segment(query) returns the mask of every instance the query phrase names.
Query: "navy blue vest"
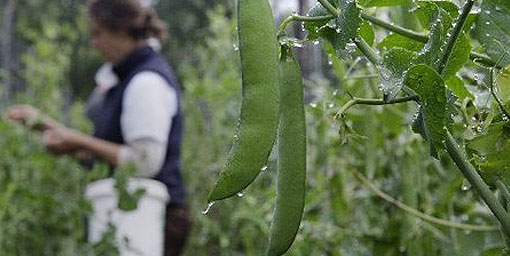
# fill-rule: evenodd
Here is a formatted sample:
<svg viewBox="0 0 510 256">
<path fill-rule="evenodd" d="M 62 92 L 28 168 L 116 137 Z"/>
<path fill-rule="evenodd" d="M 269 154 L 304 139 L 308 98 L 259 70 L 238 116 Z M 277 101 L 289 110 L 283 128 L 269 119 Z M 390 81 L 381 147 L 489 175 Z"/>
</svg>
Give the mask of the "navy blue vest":
<svg viewBox="0 0 510 256">
<path fill-rule="evenodd" d="M 121 62 L 113 67 L 113 71 L 119 77 L 119 83 L 108 91 L 98 111 L 93 115 L 92 120 L 95 128 L 94 135 L 95 137 L 118 144 L 126 144 L 122 135 L 120 117 L 121 117 L 124 92 L 132 78 L 138 73 L 144 71 L 151 71 L 160 74 L 176 92 L 178 100 L 178 109 L 177 113 L 172 120 L 172 126 L 168 138 L 168 145 L 164 163 L 160 171 L 154 179 L 163 182 L 167 187 L 171 198 L 170 205 L 177 205 L 184 204 L 185 198 L 185 190 L 180 171 L 180 150 L 183 127 L 183 123 L 180 102 L 180 86 L 167 61 L 158 53 L 148 46 L 137 49 Z"/>
</svg>

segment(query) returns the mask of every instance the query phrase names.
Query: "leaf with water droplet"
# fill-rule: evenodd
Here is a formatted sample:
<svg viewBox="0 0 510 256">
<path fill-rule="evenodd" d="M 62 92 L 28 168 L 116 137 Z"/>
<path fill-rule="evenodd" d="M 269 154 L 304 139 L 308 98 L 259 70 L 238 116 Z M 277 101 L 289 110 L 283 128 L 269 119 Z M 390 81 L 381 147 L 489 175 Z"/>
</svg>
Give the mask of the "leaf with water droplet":
<svg viewBox="0 0 510 256">
<path fill-rule="evenodd" d="M 474 96 L 467 90 L 463 81 L 460 77 L 456 76 L 453 76 L 446 80 L 446 84 L 447 88 L 451 90 L 461 101 L 465 99 L 465 98 L 469 98 L 474 99 Z"/>
<path fill-rule="evenodd" d="M 389 101 L 395 97 L 401 89 L 403 85 L 404 74 L 412 63 L 416 62 L 417 55 L 416 53 L 405 49 L 399 48 L 393 48 L 384 54 L 381 65 L 379 67 L 379 88 L 383 90 L 384 96 L 385 101 Z"/>
<path fill-rule="evenodd" d="M 320 36 L 329 42 L 333 45 L 335 49 L 341 57 L 349 57 L 352 53 L 347 50 L 347 44 L 351 42 L 351 40 L 359 35 L 359 30 L 362 24 L 362 19 L 360 18 L 360 14 L 361 10 L 357 5 L 355 1 L 351 1 L 341 0 L 340 5 L 342 11 L 340 16 L 331 21 L 335 27 L 327 26 L 323 26 L 319 31 Z"/>
<path fill-rule="evenodd" d="M 414 13 L 420 22 L 424 27 L 430 27 L 435 20 L 437 19 L 436 14 L 438 8 L 448 13 L 450 17 L 455 18 L 459 15 L 459 10 L 458 6 L 450 1 L 437 1 L 421 1 L 417 2 L 417 7 L 414 11 Z"/>
<path fill-rule="evenodd" d="M 410 68 L 404 79 L 404 84 L 415 92 L 420 98 L 421 104 L 422 102 L 424 130 L 425 136 L 433 150 L 431 152 L 433 156 L 437 157 L 434 151 L 443 148 L 443 142 L 446 137 L 446 132 L 445 128 L 447 125 L 447 103 L 446 90 L 444 82 L 438 73 L 428 65 L 419 64 Z"/>
<path fill-rule="evenodd" d="M 476 22 L 477 32 L 477 39 L 481 42 L 482 46 L 489 57 L 494 61 L 498 61 L 501 66 L 505 66 L 510 65 L 510 26 L 508 25 L 510 22 L 510 1 L 506 0 L 483 0 L 481 7 L 481 11 Z"/>
<path fill-rule="evenodd" d="M 445 50 L 449 34 L 453 28 L 453 19 L 447 11 L 436 7 L 435 12 L 435 20 L 431 25 L 429 39 L 420 53 L 417 63 L 423 63 L 433 67 L 436 70 L 438 70 L 439 64 Z M 448 61 L 443 74 L 443 78 L 446 79 L 455 75 L 457 71 L 461 69 L 464 64 L 469 61 L 470 54 L 472 47 L 470 41 L 463 31 L 461 32 Z"/>
<path fill-rule="evenodd" d="M 377 48 L 381 49 L 388 48 L 386 49 L 399 48 L 403 48 L 412 51 L 418 52 L 422 50 L 424 46 L 424 43 L 418 42 L 398 34 L 393 34 L 386 36 L 378 45 L 377 43 Z"/>
<path fill-rule="evenodd" d="M 493 185 L 497 179 L 502 179 L 505 183 L 510 182 L 510 128 L 506 122 L 494 122 L 486 128 L 482 128 L 486 132 L 467 142 L 467 152 L 470 153 L 471 161 L 477 168 L 480 172 L 481 175 L 487 183 Z"/>
</svg>

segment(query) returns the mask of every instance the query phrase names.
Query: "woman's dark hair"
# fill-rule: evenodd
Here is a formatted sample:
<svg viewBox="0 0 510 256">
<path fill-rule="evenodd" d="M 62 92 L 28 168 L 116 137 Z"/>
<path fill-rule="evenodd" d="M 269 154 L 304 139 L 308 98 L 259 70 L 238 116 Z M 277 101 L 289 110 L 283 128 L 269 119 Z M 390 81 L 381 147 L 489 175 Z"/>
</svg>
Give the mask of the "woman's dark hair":
<svg viewBox="0 0 510 256">
<path fill-rule="evenodd" d="M 88 11 L 89 15 L 92 19 L 111 31 L 125 31 L 129 35 L 135 39 L 145 39 L 150 37 L 154 37 L 160 40 L 166 39 L 167 33 L 167 25 L 163 21 L 159 19 L 153 8 L 143 6 L 140 0 L 90 0 L 88 4 Z"/>
</svg>

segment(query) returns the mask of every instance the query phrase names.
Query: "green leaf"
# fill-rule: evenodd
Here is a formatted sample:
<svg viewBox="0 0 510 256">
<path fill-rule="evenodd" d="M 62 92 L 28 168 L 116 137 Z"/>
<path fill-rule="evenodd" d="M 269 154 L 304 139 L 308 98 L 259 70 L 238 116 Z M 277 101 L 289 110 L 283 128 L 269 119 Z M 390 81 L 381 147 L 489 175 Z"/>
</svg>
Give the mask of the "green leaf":
<svg viewBox="0 0 510 256">
<path fill-rule="evenodd" d="M 388 101 L 394 98 L 402 88 L 404 79 L 403 75 L 408 68 L 409 68 L 410 64 L 416 61 L 417 53 L 405 49 L 399 48 L 394 48 L 385 53 L 383 57 L 381 65 L 379 67 L 379 88 L 383 90 L 385 100 Z"/>
<path fill-rule="evenodd" d="M 371 23 L 367 22 L 368 21 L 363 21 L 359 30 L 359 33 L 362 38 L 371 46 L 374 44 L 375 38 L 375 33 Z"/>
<path fill-rule="evenodd" d="M 424 28 L 429 28 L 436 18 L 436 12 L 438 8 L 439 8 L 447 12 L 451 17 L 456 18 L 459 14 L 459 10 L 458 6 L 453 3 L 449 1 L 420 1 L 416 4 L 418 4 L 418 8 L 413 11 Z"/>
<path fill-rule="evenodd" d="M 477 137 L 467 143 L 468 147 L 472 151 L 472 160 L 471 160 L 480 172 L 485 181 L 492 185 L 498 179 L 502 179 L 505 183 L 510 182 L 510 157 L 508 157 L 510 154 L 510 128 L 506 122 L 496 122 L 491 124 L 490 124 L 485 134 Z"/>
<path fill-rule="evenodd" d="M 440 8 L 436 8 L 436 17 L 431 26 L 429 40 L 423 49 L 418 59 L 418 63 L 423 63 L 433 67 L 437 70 L 444 52 L 444 50 L 451 32 L 453 20 L 447 12 Z M 455 75 L 458 70 L 468 61 L 472 47 L 469 39 L 464 32 L 461 32 L 446 66 L 443 76 L 446 79 Z"/>
<path fill-rule="evenodd" d="M 464 83 L 460 77 L 456 76 L 452 76 L 444 83 L 446 83 L 446 87 L 452 91 L 461 101 L 466 98 L 469 98 L 474 99 L 474 97 L 466 88 Z"/>
<path fill-rule="evenodd" d="M 319 38 L 320 37 L 319 32 L 320 28 L 327 24 L 329 22 L 327 21 L 314 21 L 310 22 L 304 22 L 304 26 L 307 31 L 308 31 L 308 36 L 306 37 L 310 40 L 315 40 Z M 312 17 L 323 16 L 329 15 L 329 12 L 319 3 L 318 2 L 315 6 L 310 9 L 307 15 L 308 16 Z"/>
<path fill-rule="evenodd" d="M 510 67 L 506 67 L 505 69 L 501 70 L 497 78 L 496 79 L 496 95 L 501 99 L 503 103 L 507 104 L 510 100 Z"/>
<path fill-rule="evenodd" d="M 359 4 L 364 7 L 372 7 L 391 6 L 409 6 L 414 1 L 410 0 L 359 0 Z"/>
<path fill-rule="evenodd" d="M 504 66 L 510 65 L 510 18 L 510 1 L 506 0 L 484 0 L 481 6 L 481 11 L 476 23 L 477 29 L 477 36 L 488 56 L 495 61 Z"/>
<path fill-rule="evenodd" d="M 395 48 L 403 48 L 408 50 L 417 52 L 421 51 L 424 45 L 424 43 L 418 42 L 398 34 L 393 34 L 386 36 L 378 45 L 377 43 L 377 48 L 384 49 L 384 48 L 388 49 Z"/>
<path fill-rule="evenodd" d="M 308 38 L 310 40 L 315 40 L 321 37 L 333 45 L 335 49 L 340 56 L 347 56 L 346 50 L 347 44 L 360 33 L 360 31 L 362 24 L 362 20 L 360 16 L 360 10 L 355 1 L 339 0 L 338 4 L 341 10 L 341 15 L 337 18 L 333 19 L 328 22 L 324 21 L 320 22 L 305 22 L 305 29 L 309 31 Z M 329 14 L 325 8 L 320 4 L 316 4 L 309 12 L 308 15 L 313 17 L 316 16 L 323 16 Z M 365 27 L 362 34 L 370 39 L 370 29 Z M 337 5 L 334 1 L 333 4 Z"/>
<path fill-rule="evenodd" d="M 441 77 L 434 69 L 429 66 L 421 64 L 419 64 L 410 68 L 404 78 L 404 84 L 407 86 L 419 95 L 422 108 L 423 108 L 423 118 L 426 137 L 431 145 L 436 150 L 441 149 L 446 136 L 446 130 L 444 129 L 447 124 L 446 120 L 447 110 L 446 88 Z"/>
</svg>

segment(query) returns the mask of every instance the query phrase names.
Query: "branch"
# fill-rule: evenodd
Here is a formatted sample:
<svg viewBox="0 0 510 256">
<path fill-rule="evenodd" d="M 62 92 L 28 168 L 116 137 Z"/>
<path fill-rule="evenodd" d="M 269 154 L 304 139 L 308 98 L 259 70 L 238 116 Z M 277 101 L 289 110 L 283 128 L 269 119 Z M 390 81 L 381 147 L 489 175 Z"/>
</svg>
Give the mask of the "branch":
<svg viewBox="0 0 510 256">
<path fill-rule="evenodd" d="M 360 17 L 366 20 L 367 20 L 375 25 L 377 25 L 390 31 L 396 33 L 414 40 L 419 42 L 426 43 L 428 40 L 428 36 L 425 34 L 416 32 L 387 22 L 372 16 L 366 14 L 362 12 Z"/>
<path fill-rule="evenodd" d="M 398 34 L 416 41 L 418 42 L 427 43 L 428 39 L 428 35 L 410 30 L 400 26 L 389 23 L 378 18 L 373 16 L 368 15 L 364 13 L 361 13 L 361 17 L 375 25 L 379 26 L 397 34 Z M 472 61 L 480 63 L 491 67 L 495 67 L 499 69 L 503 69 L 503 67 L 492 60 L 487 56 L 476 52 L 470 52 L 470 58 Z"/>
<path fill-rule="evenodd" d="M 507 188 L 505 184 L 500 180 L 497 180 L 496 183 L 500 192 L 504 199 L 505 204 L 504 205 L 505 207 L 503 208 L 508 208 L 508 206 L 510 203 L 510 193 Z"/>
<path fill-rule="evenodd" d="M 489 231 L 495 231 L 499 229 L 495 226 L 487 226 L 466 224 L 454 222 L 449 221 L 432 216 L 419 211 L 403 203 L 380 190 L 370 181 L 359 172 L 357 171 L 353 171 L 354 175 L 368 188 L 374 193 L 386 201 L 392 204 L 398 208 L 409 214 L 428 222 L 435 224 L 452 228 L 467 230 L 476 231 L 480 231 L 484 232 Z"/>
<path fill-rule="evenodd" d="M 446 49 L 443 54 L 443 55 L 439 64 L 438 73 L 442 75 L 443 74 L 454 48 L 459 36 L 460 36 L 468 16 L 474 4 L 474 0 L 468 0 L 464 6 L 462 12 L 455 22 L 455 27 L 454 25 L 453 31 L 447 42 Z"/>
<path fill-rule="evenodd" d="M 341 15 L 341 11 L 339 10 L 334 6 L 327 0 L 318 0 L 319 3 L 329 12 L 336 17 L 340 16 Z"/>
<path fill-rule="evenodd" d="M 294 21 L 312 22 L 317 21 L 327 21 L 336 17 L 332 15 L 318 16 L 313 17 L 307 16 L 291 15 L 284 20 L 280 26 L 280 27 L 279 31 L 277 35 L 280 36 L 284 34 L 285 30 L 290 23 Z"/>
<path fill-rule="evenodd" d="M 506 237 L 510 237 L 510 218 L 507 218 L 507 213 L 503 207 L 500 203 L 492 193 L 488 186 L 483 180 L 476 170 L 469 162 L 463 153 L 461 152 L 460 147 L 452 136 L 448 130 L 447 133 L 447 138 L 445 142 L 446 149 L 450 156 L 453 160 L 461 172 L 468 181 L 481 197 L 498 220 L 502 226 L 502 230 Z"/>
<path fill-rule="evenodd" d="M 354 98 L 350 100 L 344 105 L 342 107 L 335 115 L 335 118 L 338 119 L 343 116 L 346 111 L 350 108 L 355 105 L 384 105 L 402 103 L 410 101 L 416 101 L 420 98 L 416 95 L 412 95 L 414 96 L 410 96 L 401 98 L 396 98 L 392 100 L 388 101 L 386 101 L 379 99 Z"/>
<path fill-rule="evenodd" d="M 371 63 L 377 66 L 381 61 L 380 57 L 379 56 L 368 44 L 364 39 L 360 37 L 357 37 L 351 40 L 356 44 L 358 48 L 368 59 Z"/>
</svg>

